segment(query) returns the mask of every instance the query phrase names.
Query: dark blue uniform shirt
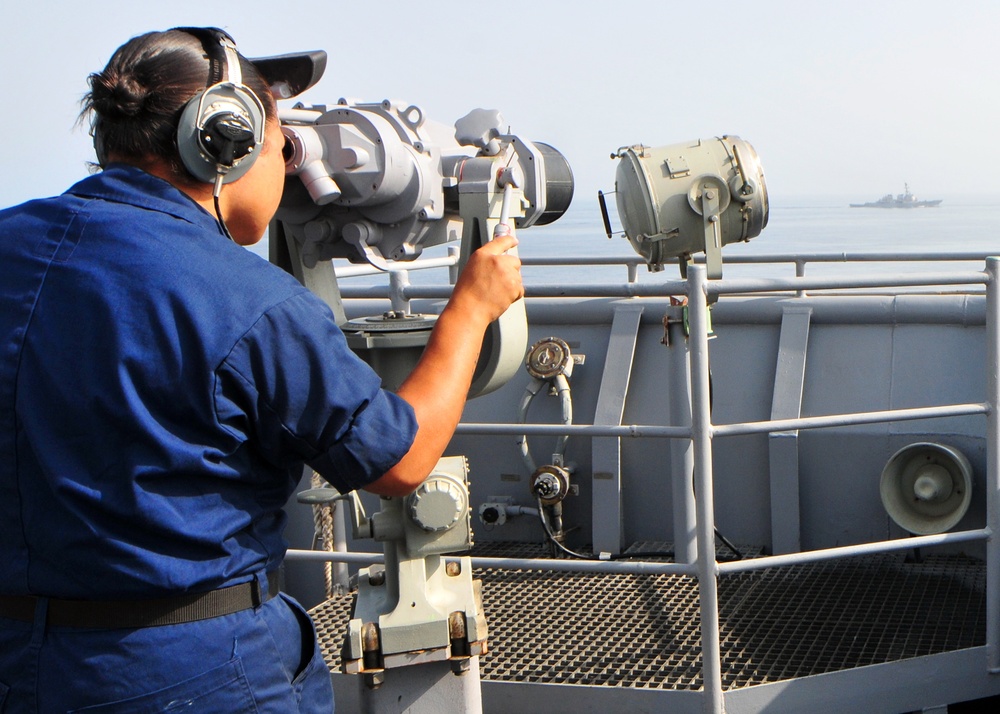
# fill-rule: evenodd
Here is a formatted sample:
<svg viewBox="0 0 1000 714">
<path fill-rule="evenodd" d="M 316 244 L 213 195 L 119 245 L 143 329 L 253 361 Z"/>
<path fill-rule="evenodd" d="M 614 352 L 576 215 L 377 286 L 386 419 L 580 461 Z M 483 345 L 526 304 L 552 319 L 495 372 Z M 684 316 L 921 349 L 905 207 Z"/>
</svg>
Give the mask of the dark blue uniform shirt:
<svg viewBox="0 0 1000 714">
<path fill-rule="evenodd" d="M 328 308 L 290 276 L 228 240 L 221 233 L 216 219 L 171 185 L 134 168 L 117 165 L 84 180 L 59 197 L 35 201 L 0 212 L 0 594 L 35 594 L 59 598 L 118 599 L 207 590 L 247 580 L 254 572 L 275 567 L 285 554 L 283 506 L 297 486 L 305 462 L 344 492 L 377 479 L 407 452 L 417 428 L 411 407 L 381 387 L 378 377 L 350 351 Z"/>
</svg>

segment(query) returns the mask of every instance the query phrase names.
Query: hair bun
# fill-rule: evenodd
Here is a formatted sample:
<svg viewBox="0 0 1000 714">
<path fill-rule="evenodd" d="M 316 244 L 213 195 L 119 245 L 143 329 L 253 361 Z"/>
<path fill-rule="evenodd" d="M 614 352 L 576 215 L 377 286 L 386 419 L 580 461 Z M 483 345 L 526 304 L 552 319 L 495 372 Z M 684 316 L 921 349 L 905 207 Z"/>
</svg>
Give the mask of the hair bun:
<svg viewBox="0 0 1000 714">
<path fill-rule="evenodd" d="M 104 72 L 90 75 L 91 96 L 92 106 L 98 115 L 106 119 L 135 117 L 143 112 L 150 94 L 148 87 L 136 81 L 134 76 L 125 76 Z"/>
</svg>

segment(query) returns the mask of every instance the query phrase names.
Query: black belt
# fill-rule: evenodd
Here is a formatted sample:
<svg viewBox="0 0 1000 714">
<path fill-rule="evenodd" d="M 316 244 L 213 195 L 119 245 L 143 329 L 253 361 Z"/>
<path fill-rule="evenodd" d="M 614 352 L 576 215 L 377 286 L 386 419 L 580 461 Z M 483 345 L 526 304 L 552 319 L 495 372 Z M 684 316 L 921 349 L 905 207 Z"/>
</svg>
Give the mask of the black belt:
<svg viewBox="0 0 1000 714">
<path fill-rule="evenodd" d="M 264 602 L 257 578 L 249 582 L 205 592 L 149 600 L 99 601 L 48 599 L 46 622 L 48 626 L 107 629 L 133 629 L 178 624 L 213 618 L 257 607 Z M 0 596 L 0 617 L 29 622 L 34 621 L 35 611 L 39 598 L 34 596 Z M 279 573 L 275 570 L 267 574 L 268 600 L 279 591 Z"/>
</svg>

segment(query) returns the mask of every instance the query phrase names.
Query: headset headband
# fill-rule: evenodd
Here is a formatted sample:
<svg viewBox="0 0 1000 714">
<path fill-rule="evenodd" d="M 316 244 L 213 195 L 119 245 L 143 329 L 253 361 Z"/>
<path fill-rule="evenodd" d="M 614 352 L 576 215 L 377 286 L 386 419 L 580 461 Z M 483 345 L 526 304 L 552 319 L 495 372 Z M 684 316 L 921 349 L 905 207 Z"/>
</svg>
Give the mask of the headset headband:
<svg viewBox="0 0 1000 714">
<path fill-rule="evenodd" d="M 209 59 L 209 76 L 206 87 L 210 87 L 224 81 L 228 81 L 238 85 L 242 83 L 241 69 L 237 47 L 232 37 L 219 28 L 205 27 L 176 27 L 171 30 L 185 33 L 196 37 L 202 44 L 203 48 Z"/>
</svg>

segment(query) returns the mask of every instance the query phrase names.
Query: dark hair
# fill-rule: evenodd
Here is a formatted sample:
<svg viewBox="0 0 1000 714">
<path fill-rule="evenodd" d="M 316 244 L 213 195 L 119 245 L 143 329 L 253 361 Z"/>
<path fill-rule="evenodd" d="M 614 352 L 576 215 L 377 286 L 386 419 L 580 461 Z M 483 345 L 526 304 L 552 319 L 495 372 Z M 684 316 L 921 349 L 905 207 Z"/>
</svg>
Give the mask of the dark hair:
<svg viewBox="0 0 1000 714">
<path fill-rule="evenodd" d="M 87 77 L 91 89 L 82 100 L 81 121 L 89 117 L 99 162 L 103 165 L 108 155 L 114 155 L 126 161 L 140 163 L 153 158 L 165 161 L 175 176 L 190 178 L 183 166 L 176 146 L 176 130 L 183 109 L 189 100 L 208 85 L 210 62 L 200 39 L 184 31 L 169 30 L 147 33 L 133 38 L 117 49 L 104 69 Z M 244 83 L 262 100 L 268 120 L 276 115 L 276 105 L 266 82 L 255 67 L 240 54 L 240 65 Z"/>
</svg>

